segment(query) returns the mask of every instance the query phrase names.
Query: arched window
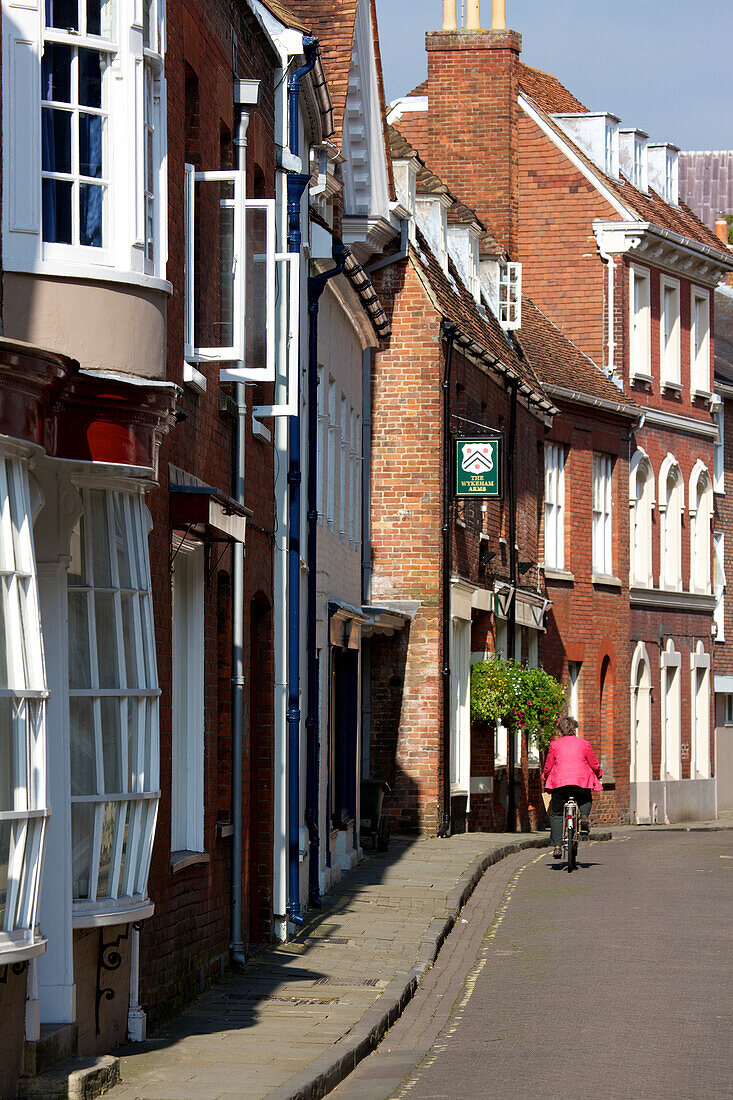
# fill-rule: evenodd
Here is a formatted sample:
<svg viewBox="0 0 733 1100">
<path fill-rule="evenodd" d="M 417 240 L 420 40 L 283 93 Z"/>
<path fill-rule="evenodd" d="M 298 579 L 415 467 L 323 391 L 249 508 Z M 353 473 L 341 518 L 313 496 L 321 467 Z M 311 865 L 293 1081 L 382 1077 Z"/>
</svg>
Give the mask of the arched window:
<svg viewBox="0 0 733 1100">
<path fill-rule="evenodd" d="M 660 567 L 659 588 L 675 590 L 682 590 L 681 535 L 682 517 L 684 506 L 684 486 L 679 466 L 674 456 L 668 454 L 662 464 L 659 476 L 660 550 Z"/>
<path fill-rule="evenodd" d="M 660 779 L 681 780 L 681 654 L 677 652 L 673 641 L 669 638 L 661 655 L 661 719 L 662 723 Z"/>
<path fill-rule="evenodd" d="M 689 494 L 690 531 L 690 591 L 707 593 L 711 592 L 711 521 L 713 509 L 713 488 L 709 472 L 702 462 L 697 461 L 690 477 Z"/>
<path fill-rule="evenodd" d="M 632 657 L 630 682 L 631 720 L 630 726 L 631 736 L 631 745 L 630 778 L 632 785 L 634 820 L 638 824 L 651 822 L 650 787 L 652 776 L 651 733 L 651 669 L 646 648 L 643 642 L 639 641 Z"/>
<path fill-rule="evenodd" d="M 653 587 L 652 558 L 652 519 L 654 503 L 654 478 L 651 463 L 645 452 L 640 447 L 634 455 L 630 464 L 630 478 L 629 491 L 631 544 L 630 549 L 630 585 L 638 587 Z"/>
<path fill-rule="evenodd" d="M 599 714 L 600 718 L 600 760 L 606 781 L 612 780 L 614 776 L 614 752 L 613 739 L 615 726 L 614 703 L 614 678 L 613 669 L 610 658 L 606 656 L 603 660 L 601 669 L 600 682 Z"/>
</svg>

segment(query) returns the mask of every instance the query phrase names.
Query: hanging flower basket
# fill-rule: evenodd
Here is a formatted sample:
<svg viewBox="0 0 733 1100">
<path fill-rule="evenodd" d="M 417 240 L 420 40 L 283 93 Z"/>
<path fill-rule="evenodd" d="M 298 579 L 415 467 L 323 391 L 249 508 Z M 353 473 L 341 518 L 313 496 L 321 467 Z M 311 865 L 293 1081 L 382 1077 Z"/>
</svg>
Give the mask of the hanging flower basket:
<svg viewBox="0 0 733 1100">
<path fill-rule="evenodd" d="M 557 720 L 567 710 L 567 701 L 564 690 L 558 681 L 542 668 L 530 668 L 495 655 L 488 660 L 474 664 L 471 669 L 471 718 L 474 723 L 493 724 L 497 719 L 506 726 L 523 730 L 527 734 L 529 742 L 541 752 L 546 751 L 554 732 Z"/>
</svg>

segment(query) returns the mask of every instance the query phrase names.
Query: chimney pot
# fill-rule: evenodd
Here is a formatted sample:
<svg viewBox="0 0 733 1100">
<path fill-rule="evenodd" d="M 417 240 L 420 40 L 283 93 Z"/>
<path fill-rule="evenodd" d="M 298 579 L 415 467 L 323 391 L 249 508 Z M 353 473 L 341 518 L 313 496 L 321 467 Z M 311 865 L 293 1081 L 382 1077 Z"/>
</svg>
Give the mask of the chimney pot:
<svg viewBox="0 0 733 1100">
<path fill-rule="evenodd" d="M 492 30 L 507 30 L 506 17 L 506 0 L 492 0 Z"/>
<path fill-rule="evenodd" d="M 456 16 L 457 8 L 457 0 L 443 0 L 443 24 L 442 29 L 445 31 L 453 31 L 457 30 L 457 20 Z"/>
<path fill-rule="evenodd" d="M 468 0 L 467 8 L 466 31 L 477 31 L 481 30 L 480 8 L 480 0 Z"/>
<path fill-rule="evenodd" d="M 715 226 L 715 234 L 722 242 L 728 245 L 728 223 L 726 217 L 721 215 L 716 219 Z"/>
</svg>

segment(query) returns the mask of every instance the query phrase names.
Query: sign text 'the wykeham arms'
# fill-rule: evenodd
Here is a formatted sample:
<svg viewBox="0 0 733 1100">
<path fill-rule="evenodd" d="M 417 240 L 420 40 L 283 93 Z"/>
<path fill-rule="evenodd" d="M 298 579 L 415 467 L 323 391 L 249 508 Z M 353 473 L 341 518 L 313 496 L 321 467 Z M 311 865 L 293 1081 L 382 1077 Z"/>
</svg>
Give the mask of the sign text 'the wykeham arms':
<svg viewBox="0 0 733 1100">
<path fill-rule="evenodd" d="M 456 497 L 486 497 L 497 498 L 502 495 L 501 474 L 501 452 L 499 439 L 471 438 L 462 437 L 455 439 L 455 472 L 454 489 Z"/>
</svg>

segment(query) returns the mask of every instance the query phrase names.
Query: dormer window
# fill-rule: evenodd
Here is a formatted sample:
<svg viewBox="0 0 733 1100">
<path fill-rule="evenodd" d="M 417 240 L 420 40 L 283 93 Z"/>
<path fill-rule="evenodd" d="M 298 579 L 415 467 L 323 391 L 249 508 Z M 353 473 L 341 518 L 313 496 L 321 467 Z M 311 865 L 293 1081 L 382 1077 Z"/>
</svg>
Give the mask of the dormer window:
<svg viewBox="0 0 733 1100">
<path fill-rule="evenodd" d="M 644 132 L 636 129 L 624 128 L 619 131 L 620 171 L 639 191 L 648 191 L 647 166 L 647 147 L 648 135 Z"/>
<path fill-rule="evenodd" d="M 677 205 L 679 200 L 679 182 L 678 165 L 679 151 L 677 147 L 669 143 L 657 143 L 648 145 L 649 173 L 649 185 L 667 202 L 673 205 Z"/>
<path fill-rule="evenodd" d="M 582 113 L 565 113 L 552 115 L 559 125 L 602 171 L 614 178 L 619 178 L 619 118 L 607 112 L 584 112 Z"/>
<path fill-rule="evenodd" d="M 447 208 L 452 204 L 452 200 L 447 193 L 440 193 L 422 192 L 418 191 L 416 198 L 416 213 L 419 226 L 443 271 L 448 273 L 448 239 Z"/>
</svg>

